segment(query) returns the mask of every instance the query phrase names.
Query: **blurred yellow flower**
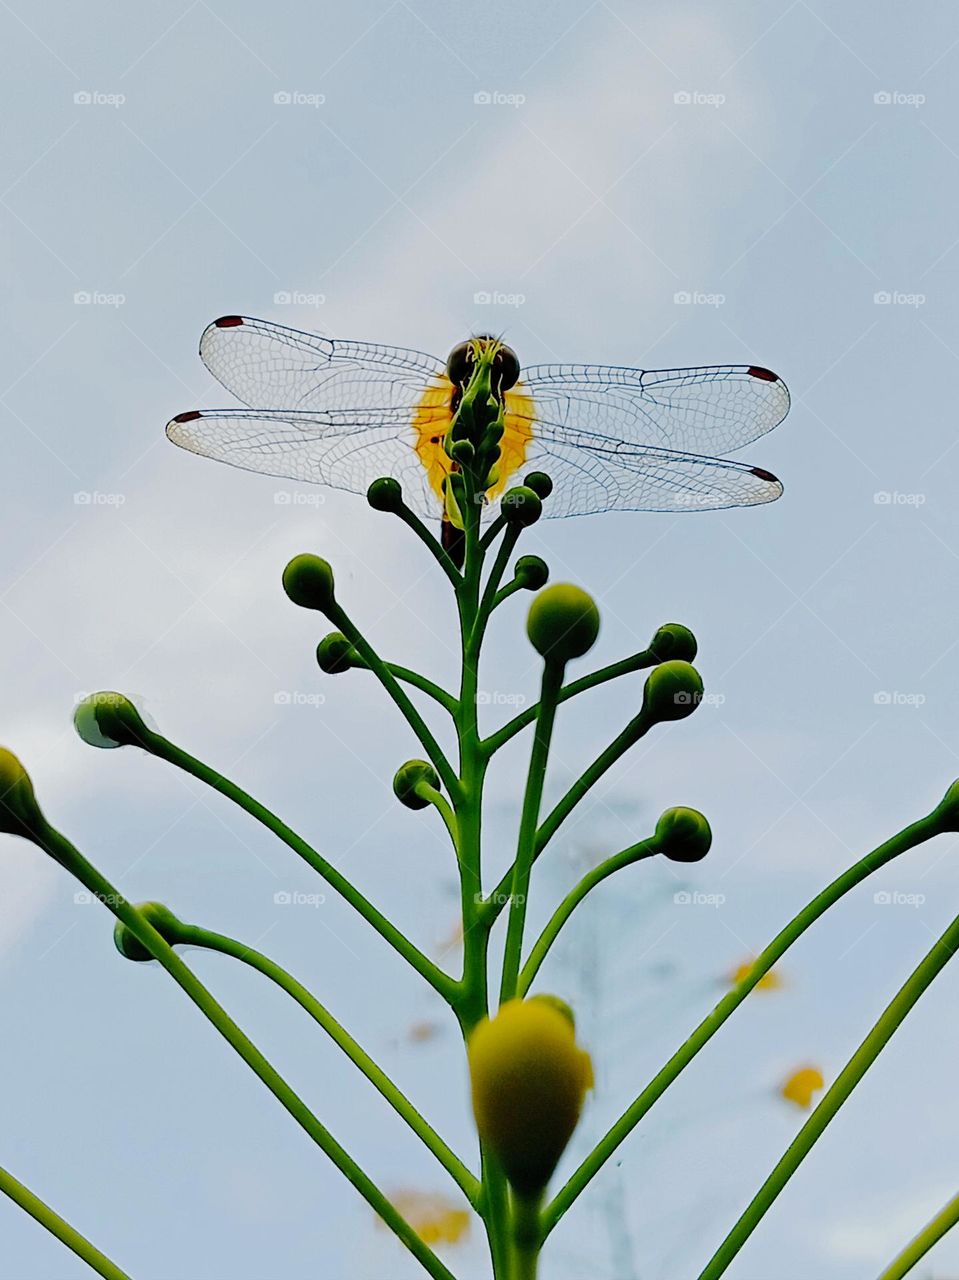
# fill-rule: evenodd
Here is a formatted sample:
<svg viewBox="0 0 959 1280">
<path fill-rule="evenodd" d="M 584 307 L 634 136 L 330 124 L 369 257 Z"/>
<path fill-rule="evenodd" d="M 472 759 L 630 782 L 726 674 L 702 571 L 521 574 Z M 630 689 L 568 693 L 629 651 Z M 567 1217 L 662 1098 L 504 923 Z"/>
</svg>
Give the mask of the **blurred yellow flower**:
<svg viewBox="0 0 959 1280">
<path fill-rule="evenodd" d="M 780 990 L 785 985 L 783 979 L 775 969 L 771 969 L 759 980 L 753 990 L 768 991 Z M 755 959 L 747 959 L 735 967 L 729 974 L 728 980 L 729 986 L 736 986 L 749 975 L 755 963 Z"/>
<path fill-rule="evenodd" d="M 425 1043 L 434 1039 L 439 1034 L 440 1029 L 437 1023 L 423 1020 L 413 1023 L 409 1028 L 407 1034 L 409 1041 L 413 1043 Z"/>
<path fill-rule="evenodd" d="M 506 1001 L 494 1018 L 481 1020 L 469 1038 L 468 1049 L 474 1114 L 480 1136 L 496 1154 L 515 1190 L 524 1196 L 535 1196 L 545 1187 L 576 1126 L 587 1091 L 594 1085 L 590 1056 L 577 1045 L 571 1014 L 554 998 Z"/>
<path fill-rule="evenodd" d="M 793 1072 L 786 1080 L 781 1087 L 781 1096 L 801 1109 L 808 1110 L 812 1107 L 814 1094 L 823 1089 L 824 1085 L 824 1079 L 822 1071 L 816 1066 L 805 1066 Z"/>
<path fill-rule="evenodd" d="M 391 1195 L 390 1200 L 394 1208 L 404 1216 L 424 1243 L 432 1247 L 443 1244 L 454 1245 L 467 1238 L 470 1228 L 470 1216 L 468 1210 L 438 1194 L 426 1193 L 411 1189 L 403 1189 Z M 377 1225 L 386 1228 L 381 1219 L 377 1218 Z"/>
</svg>

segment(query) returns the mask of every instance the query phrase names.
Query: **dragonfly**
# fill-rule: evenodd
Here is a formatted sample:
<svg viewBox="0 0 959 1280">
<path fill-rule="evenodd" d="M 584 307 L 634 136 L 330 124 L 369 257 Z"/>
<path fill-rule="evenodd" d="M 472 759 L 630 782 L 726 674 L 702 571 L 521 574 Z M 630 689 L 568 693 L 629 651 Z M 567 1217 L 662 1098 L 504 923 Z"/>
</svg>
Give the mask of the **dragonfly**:
<svg viewBox="0 0 959 1280">
<path fill-rule="evenodd" d="M 749 444 L 781 423 L 791 403 L 786 386 L 775 373 L 758 365 L 718 365 L 694 368 L 653 370 L 594 364 L 546 363 L 521 368 L 515 353 L 503 345 L 499 361 L 504 428 L 495 478 L 486 494 L 485 516 L 494 511 L 502 494 L 526 469 L 545 470 L 555 486 L 542 515 L 564 517 L 611 511 L 690 511 L 754 505 L 774 501 L 784 491 L 779 480 L 765 469 L 723 456 Z M 407 506 L 423 518 L 443 517 L 445 483 L 455 465 L 445 448 L 447 434 L 471 371 L 470 342 L 457 344 L 448 360 L 401 347 L 331 338 L 244 316 L 221 316 L 201 336 L 199 355 L 211 373 L 244 407 L 183 412 L 166 424 L 170 441 L 194 453 L 252 471 L 364 494 L 374 479 L 388 475 L 400 481 Z"/>
</svg>

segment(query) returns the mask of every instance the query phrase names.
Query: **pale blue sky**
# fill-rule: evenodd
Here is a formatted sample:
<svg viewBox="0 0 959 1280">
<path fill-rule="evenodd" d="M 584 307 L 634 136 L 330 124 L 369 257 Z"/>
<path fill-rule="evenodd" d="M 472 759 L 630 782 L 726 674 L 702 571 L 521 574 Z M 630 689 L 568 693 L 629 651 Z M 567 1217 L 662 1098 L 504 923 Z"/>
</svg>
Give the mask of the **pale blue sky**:
<svg viewBox="0 0 959 1280">
<path fill-rule="evenodd" d="M 785 498 L 765 510 L 544 522 L 526 540 L 563 577 L 593 589 L 604 612 L 598 663 L 639 648 L 666 619 L 693 627 L 712 704 L 639 750 L 598 789 L 597 803 L 568 834 L 567 849 L 627 843 L 673 802 L 698 805 L 713 821 L 716 847 L 689 884 L 725 899 L 720 909 L 675 906 L 667 871 L 643 866 L 593 907 L 622 954 L 607 959 L 611 1019 L 592 1018 L 600 1088 L 586 1126 L 612 1120 L 712 1002 L 719 978 L 853 858 L 932 806 L 959 771 L 955 405 L 959 248 L 959 15 L 944 5 L 679 4 L 292 4 L 22 5 L 0 10 L 7 59 L 0 149 L 5 537 L 0 548 L 0 739 L 24 756 L 46 810 L 132 898 L 162 897 L 183 915 L 260 945 L 308 982 L 464 1151 L 472 1141 L 462 1058 L 453 1030 L 424 1049 L 402 1043 L 408 1024 L 437 1014 L 424 990 L 331 894 L 323 907 L 277 908 L 277 891 L 322 889 L 288 853 L 214 797 L 146 756 L 90 751 L 70 729 L 77 693 L 112 686 L 136 696 L 163 730 L 277 807 L 434 954 L 453 925 L 452 866 L 438 831 L 393 803 L 388 782 L 413 745 L 381 697 L 359 674 L 332 682 L 315 671 L 316 620 L 288 605 L 278 581 L 288 556 L 309 548 L 333 561 L 342 598 L 389 656 L 450 673 L 449 606 L 440 576 L 359 499 L 233 471 L 173 450 L 161 428 L 178 410 L 227 403 L 195 356 L 201 328 L 225 311 L 441 353 L 474 329 L 502 328 L 525 364 L 552 359 L 662 366 L 754 361 L 777 369 L 795 397 L 787 423 L 744 455 L 783 477 Z M 11 839 L 0 864 L 0 1000 L 5 1026 L 0 1158 L 140 1280 L 406 1280 L 417 1268 L 371 1227 L 367 1209 L 161 973 L 120 963 L 105 910 L 75 903 L 72 882 Z M 639 1280 L 691 1280 L 800 1123 L 771 1097 L 783 1072 L 809 1057 L 833 1075 L 956 908 L 955 841 L 939 839 L 885 874 L 874 888 L 924 898 L 919 906 L 876 905 L 871 885 L 822 924 L 789 959 L 787 992 L 738 1016 L 620 1154 Z M 733 1280 L 864 1280 L 955 1190 L 956 974 L 947 970 L 728 1273 Z M 298 1010 L 223 959 L 192 955 L 196 970 L 382 1184 L 447 1188 L 407 1134 Z M 557 788 L 615 733 L 641 689 L 634 681 L 562 715 L 552 785 Z M 85 1269 L 10 1205 L 0 1205 L 6 1273 L 15 1280 L 75 1280 Z M 517 601 L 494 630 L 487 667 L 489 692 L 530 697 L 536 676 Z M 543 1280 L 573 1276 L 583 1246 L 606 1250 L 598 1193 L 551 1240 Z M 501 773 L 488 859 L 503 864 L 520 786 L 521 750 Z M 543 979 L 578 990 L 588 919 Z M 531 913 L 539 920 L 573 872 L 560 847 Z M 478 1247 L 460 1256 L 462 1280 L 485 1277 Z M 934 1257 L 937 1276 L 959 1267 L 959 1241 Z M 667 996 L 652 973 L 644 968 L 667 961 L 678 969 Z M 277 692 L 324 695 L 321 705 L 277 705 Z M 475 305 L 484 290 L 520 304 Z"/>
</svg>

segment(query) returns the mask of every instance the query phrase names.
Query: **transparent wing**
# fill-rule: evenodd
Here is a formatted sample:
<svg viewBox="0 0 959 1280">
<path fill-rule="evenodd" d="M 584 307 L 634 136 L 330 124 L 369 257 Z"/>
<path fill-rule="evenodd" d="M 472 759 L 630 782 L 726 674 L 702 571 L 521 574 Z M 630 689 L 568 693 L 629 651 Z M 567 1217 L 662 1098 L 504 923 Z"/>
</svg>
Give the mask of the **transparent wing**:
<svg viewBox="0 0 959 1280">
<path fill-rule="evenodd" d="M 652 371 L 597 365 L 548 364 L 528 367 L 523 374 L 523 389 L 533 398 L 534 414 L 557 425 L 638 446 L 649 446 L 707 454 L 722 454 L 739 449 L 780 424 L 791 404 L 786 386 L 773 372 L 758 366 L 722 366 Z"/>
<path fill-rule="evenodd" d="M 200 356 L 217 380 L 244 404 L 254 408 L 304 411 L 378 408 L 413 404 L 427 382 L 445 372 L 445 364 L 430 355 L 397 347 L 327 338 L 248 317 L 226 316 L 209 325 L 200 339 Z"/>
<path fill-rule="evenodd" d="M 543 515 L 555 517 L 579 515 L 615 510 L 677 512 L 754 505 L 775 500 L 784 492 L 780 481 L 768 471 L 747 464 L 653 447 L 639 448 L 619 442 L 598 443 L 594 435 L 579 434 L 541 421 L 527 452 L 527 464 L 540 468 L 553 478 L 554 490 L 543 506 Z"/>
<path fill-rule="evenodd" d="M 438 516 L 442 508 L 414 445 L 414 436 L 408 407 L 319 411 L 315 412 L 246 410 L 226 411 L 195 411 L 179 415 L 166 425 L 166 434 L 173 443 L 194 453 L 252 471 L 364 493 L 373 479 L 392 475 L 401 482 L 406 503 L 422 517 Z M 419 426 L 426 426 L 434 414 L 438 432 L 445 431 L 449 421 L 449 410 L 419 409 Z"/>
</svg>

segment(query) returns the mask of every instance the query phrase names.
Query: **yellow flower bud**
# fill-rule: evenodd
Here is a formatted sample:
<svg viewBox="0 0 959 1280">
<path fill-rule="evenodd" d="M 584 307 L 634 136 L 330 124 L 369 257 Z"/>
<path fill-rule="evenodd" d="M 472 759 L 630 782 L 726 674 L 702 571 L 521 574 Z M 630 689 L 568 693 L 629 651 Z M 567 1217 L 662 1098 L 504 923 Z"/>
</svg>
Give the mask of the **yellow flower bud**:
<svg viewBox="0 0 959 1280">
<path fill-rule="evenodd" d="M 506 1001 L 494 1018 L 480 1021 L 467 1041 L 474 1113 L 479 1134 L 499 1160 L 513 1188 L 520 1195 L 532 1199 L 544 1190 L 577 1124 L 586 1093 L 594 1085 L 590 1056 L 578 1046 L 570 1018 L 545 998 Z"/>
<path fill-rule="evenodd" d="M 7 749 L 0 748 L 0 832 L 18 835 L 35 841 L 46 824 L 35 797 L 31 780 L 19 759 Z"/>
</svg>

